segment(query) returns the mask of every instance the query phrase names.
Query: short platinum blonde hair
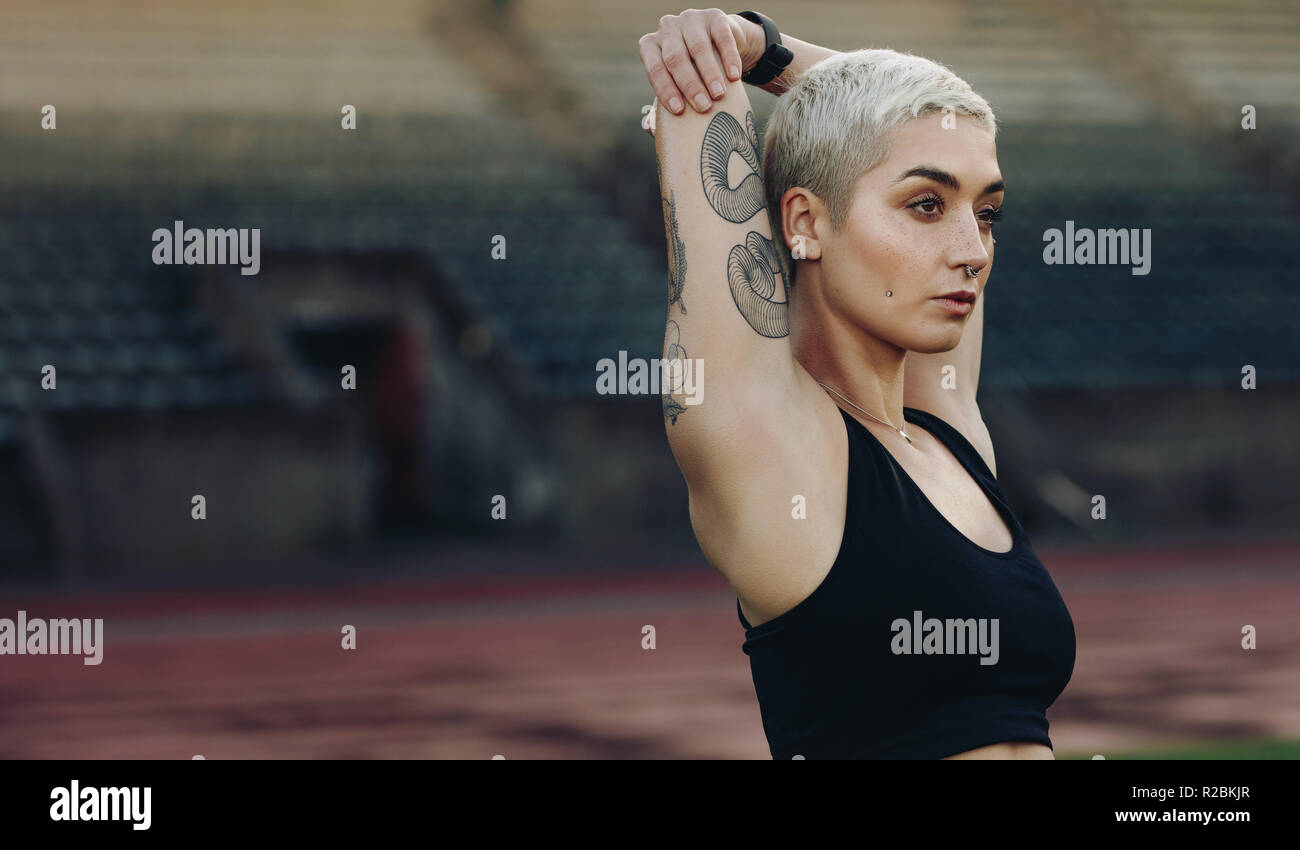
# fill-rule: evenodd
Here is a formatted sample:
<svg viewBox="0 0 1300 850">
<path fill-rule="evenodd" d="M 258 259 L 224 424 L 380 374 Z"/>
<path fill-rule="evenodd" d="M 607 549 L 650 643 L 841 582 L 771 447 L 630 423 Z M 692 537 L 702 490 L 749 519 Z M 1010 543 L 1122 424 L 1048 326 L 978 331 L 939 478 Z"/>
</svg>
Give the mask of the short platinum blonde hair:
<svg viewBox="0 0 1300 850">
<path fill-rule="evenodd" d="M 951 111 L 978 119 L 996 138 L 997 124 L 991 107 L 969 84 L 943 65 L 926 58 L 888 49 L 865 49 L 833 55 L 804 72 L 792 88 L 780 96 L 767 123 L 763 143 L 763 176 L 768 215 L 788 286 L 794 284 L 794 262 L 783 236 L 780 199 L 789 188 L 797 186 L 808 189 L 826 204 L 833 228 L 840 229 L 847 219 L 857 179 L 889 157 L 892 131 L 907 121 L 934 112 Z"/>
</svg>

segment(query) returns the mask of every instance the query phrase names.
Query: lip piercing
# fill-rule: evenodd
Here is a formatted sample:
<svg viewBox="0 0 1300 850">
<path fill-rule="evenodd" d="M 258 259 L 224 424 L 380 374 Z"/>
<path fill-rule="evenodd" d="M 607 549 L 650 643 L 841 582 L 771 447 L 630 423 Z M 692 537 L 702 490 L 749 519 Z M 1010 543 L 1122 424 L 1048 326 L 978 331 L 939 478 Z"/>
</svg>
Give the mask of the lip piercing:
<svg viewBox="0 0 1300 850">
<path fill-rule="evenodd" d="M 892 296 L 892 290 L 887 290 L 886 295 L 887 296 Z"/>
</svg>

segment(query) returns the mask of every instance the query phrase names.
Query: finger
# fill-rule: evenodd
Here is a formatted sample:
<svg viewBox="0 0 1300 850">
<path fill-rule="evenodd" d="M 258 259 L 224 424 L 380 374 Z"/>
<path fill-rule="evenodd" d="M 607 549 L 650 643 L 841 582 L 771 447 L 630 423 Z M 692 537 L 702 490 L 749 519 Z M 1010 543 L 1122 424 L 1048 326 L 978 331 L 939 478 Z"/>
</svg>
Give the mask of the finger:
<svg viewBox="0 0 1300 850">
<path fill-rule="evenodd" d="M 643 37 L 640 43 L 640 54 L 651 86 L 660 102 L 675 114 L 681 114 L 685 108 L 683 95 L 677 87 L 663 61 L 658 39 L 652 36 Z"/>
<path fill-rule="evenodd" d="M 662 58 L 678 90 L 684 94 L 687 103 L 691 104 L 700 113 L 708 112 L 711 102 L 684 42 L 681 38 L 668 37 L 662 44 Z"/>
<path fill-rule="evenodd" d="M 727 71 L 727 77 L 732 81 L 738 81 L 741 76 L 742 63 L 734 34 L 725 14 L 718 14 L 709 21 L 709 30 Z"/>
<path fill-rule="evenodd" d="M 690 53 L 703 84 L 714 99 L 719 99 L 725 95 L 726 80 L 714 50 L 712 38 L 703 17 L 695 16 L 683 23 L 683 39 Z M 704 112 L 712 104 L 706 102 Z M 690 95 L 694 103 L 694 94 Z"/>
</svg>

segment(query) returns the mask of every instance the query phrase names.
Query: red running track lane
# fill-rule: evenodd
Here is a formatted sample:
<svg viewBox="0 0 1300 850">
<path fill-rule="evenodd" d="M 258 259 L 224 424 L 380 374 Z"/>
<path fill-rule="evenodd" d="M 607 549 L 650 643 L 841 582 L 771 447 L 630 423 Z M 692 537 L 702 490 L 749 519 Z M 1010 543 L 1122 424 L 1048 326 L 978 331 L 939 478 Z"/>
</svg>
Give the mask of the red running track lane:
<svg viewBox="0 0 1300 850">
<path fill-rule="evenodd" d="M 142 593 L 64 597 L 7 594 L 0 615 L 105 617 L 104 664 L 86 667 L 77 656 L 0 656 L 0 758 L 475 758 L 768 758 L 732 592 L 703 561 L 698 566 L 631 575 L 583 575 L 372 582 L 363 586 L 209 593 Z M 1300 547 L 1130 551 L 1115 555 L 1042 553 L 1072 612 L 1079 652 L 1072 681 L 1049 714 L 1056 751 L 1088 754 L 1258 736 L 1300 737 Z M 1242 624 L 1257 627 L 1260 646 L 1251 653 L 1239 647 Z M 358 627 L 358 649 L 344 652 L 339 645 L 342 624 Z M 657 649 L 641 649 L 641 627 L 655 625 Z"/>
</svg>

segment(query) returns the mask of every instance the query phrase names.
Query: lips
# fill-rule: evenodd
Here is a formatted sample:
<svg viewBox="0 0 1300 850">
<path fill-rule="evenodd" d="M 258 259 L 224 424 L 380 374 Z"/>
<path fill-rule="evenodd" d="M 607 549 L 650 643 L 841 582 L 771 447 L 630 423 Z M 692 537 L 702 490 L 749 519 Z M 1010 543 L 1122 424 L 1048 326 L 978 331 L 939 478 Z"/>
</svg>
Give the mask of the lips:
<svg viewBox="0 0 1300 850">
<path fill-rule="evenodd" d="M 954 316 L 965 316 L 970 314 L 974 309 L 972 301 L 962 301 L 950 298 L 939 297 L 931 300 L 937 301 L 945 311 Z"/>
<path fill-rule="evenodd" d="M 962 302 L 973 302 L 977 296 L 975 290 L 958 290 L 938 297 Z"/>
</svg>

